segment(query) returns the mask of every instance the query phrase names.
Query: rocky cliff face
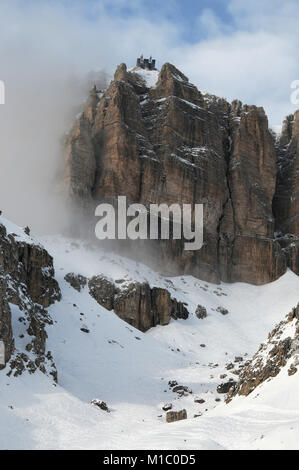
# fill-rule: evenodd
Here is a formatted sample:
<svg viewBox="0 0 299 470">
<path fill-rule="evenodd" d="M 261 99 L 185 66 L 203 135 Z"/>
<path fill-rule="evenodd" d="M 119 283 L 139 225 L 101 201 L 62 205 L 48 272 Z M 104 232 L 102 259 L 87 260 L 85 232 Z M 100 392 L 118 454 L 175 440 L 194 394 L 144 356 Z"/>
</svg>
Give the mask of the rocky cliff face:
<svg viewBox="0 0 299 470">
<path fill-rule="evenodd" d="M 279 241 L 286 255 L 288 265 L 295 273 L 299 274 L 299 110 L 293 115 L 288 116 L 283 123 L 282 134 L 277 144 L 278 172 L 276 192 L 273 205 L 276 222 L 276 229 Z"/>
<path fill-rule="evenodd" d="M 171 297 L 170 293 L 165 289 L 157 287 L 152 287 L 146 282 L 132 282 L 128 283 L 121 279 L 117 286 L 112 280 L 102 276 L 94 276 L 88 280 L 82 276 L 74 273 L 68 273 L 65 278 L 75 290 L 79 290 L 88 283 L 89 294 L 102 306 L 108 310 L 114 310 L 115 314 L 128 323 L 143 332 L 157 325 L 167 325 L 171 319 L 187 319 L 190 314 L 184 304 Z"/>
<path fill-rule="evenodd" d="M 24 233 L 8 233 L 5 224 L 0 222 L 0 340 L 4 342 L 5 348 L 5 360 L 7 364 L 10 360 L 8 374 L 14 373 L 16 376 L 26 369 L 33 373 L 38 367 L 42 372 L 49 372 L 56 381 L 56 370 L 50 352 L 46 350 L 46 342 L 47 334 L 44 326 L 52 322 L 46 310 L 55 300 L 59 300 L 61 295 L 59 287 L 54 278 L 53 259 L 43 247 L 37 244 L 28 236 Z"/>
<path fill-rule="evenodd" d="M 238 381 L 229 389 L 228 396 L 228 402 L 233 397 L 237 395 L 243 395 L 247 396 L 261 384 L 266 381 L 278 375 L 284 367 L 288 366 L 288 375 L 292 376 L 298 371 L 299 359 L 299 304 L 287 315 L 286 319 L 279 323 L 268 336 L 268 341 L 262 344 L 257 352 L 249 362 L 241 370 Z"/>
<path fill-rule="evenodd" d="M 230 104 L 225 100 L 209 95 L 203 95 L 175 66 L 165 63 L 162 68 L 155 86 L 149 86 L 138 73 L 138 69 L 128 72 L 124 63 L 119 66 L 109 87 L 101 97 L 93 88 L 85 110 L 76 122 L 68 140 L 66 163 L 68 188 L 75 199 L 91 207 L 103 200 L 113 201 L 119 195 L 126 195 L 129 203 L 138 202 L 148 207 L 150 203 L 183 204 L 204 203 L 204 247 L 197 251 L 184 251 L 182 240 L 159 241 L 151 255 L 158 266 L 170 273 L 188 273 L 212 282 L 224 281 L 229 282 L 241 281 L 259 284 L 270 282 L 284 273 L 286 266 L 285 255 L 280 245 L 274 238 L 274 221 L 272 205 L 276 182 L 276 157 L 274 139 L 269 131 L 267 118 L 262 108 L 243 105 L 238 100 Z M 147 247 L 154 242 L 146 241 Z"/>
</svg>

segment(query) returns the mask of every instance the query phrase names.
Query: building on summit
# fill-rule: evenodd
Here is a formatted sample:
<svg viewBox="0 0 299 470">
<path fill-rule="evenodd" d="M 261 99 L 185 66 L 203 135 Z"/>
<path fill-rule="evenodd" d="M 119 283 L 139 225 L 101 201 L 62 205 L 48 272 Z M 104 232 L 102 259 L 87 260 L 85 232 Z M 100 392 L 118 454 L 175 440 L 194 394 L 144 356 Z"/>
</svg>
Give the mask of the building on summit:
<svg viewBox="0 0 299 470">
<path fill-rule="evenodd" d="M 156 60 L 151 58 L 153 57 L 151 55 L 149 59 L 147 59 L 143 58 L 143 54 L 139 57 L 141 58 L 137 58 L 136 66 L 144 69 L 151 70 L 155 70 L 155 64 Z"/>
</svg>

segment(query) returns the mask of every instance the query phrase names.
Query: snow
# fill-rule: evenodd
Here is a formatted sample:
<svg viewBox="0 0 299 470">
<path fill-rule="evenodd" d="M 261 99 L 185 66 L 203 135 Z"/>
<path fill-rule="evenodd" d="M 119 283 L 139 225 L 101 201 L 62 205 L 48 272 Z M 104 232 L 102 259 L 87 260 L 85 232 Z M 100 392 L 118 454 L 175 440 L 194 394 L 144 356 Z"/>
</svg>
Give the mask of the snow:
<svg viewBox="0 0 299 470">
<path fill-rule="evenodd" d="M 16 241 L 21 242 L 25 242 L 31 245 L 33 244 L 37 245 L 39 244 L 35 239 L 30 236 L 27 235 L 24 231 L 24 229 L 16 225 L 4 217 L 0 215 L 0 224 L 2 224 L 6 229 L 6 231 L 7 235 L 12 234 L 13 234 Z"/>
<path fill-rule="evenodd" d="M 279 138 L 281 135 L 282 129 L 282 125 L 272 125 L 270 129 L 273 131 L 277 138 Z"/>
<path fill-rule="evenodd" d="M 171 157 L 176 159 L 182 163 L 183 163 L 190 166 L 195 167 L 195 164 L 173 153 L 171 153 Z"/>
<path fill-rule="evenodd" d="M 226 380 L 237 377 L 224 367 L 240 354 L 245 360 L 254 354 L 275 324 L 284 318 L 298 300 L 299 279 L 291 270 L 275 282 L 262 286 L 254 286 L 242 283 L 213 285 L 190 276 L 165 277 L 142 264 L 108 252 L 100 248 L 95 249 L 82 242 L 56 236 L 39 240 L 54 257 L 56 276 L 62 291 L 62 300 L 48 308 L 54 324 L 47 327 L 47 349 L 51 350 L 58 370 L 58 385 L 54 386 L 48 377 L 39 372 L 32 375 L 25 373 L 19 377 L 7 377 L 4 370 L 0 372 L 0 447 L 5 449 L 221 449 L 298 448 L 299 418 L 298 373 L 288 378 L 286 366 L 278 376 L 262 385 L 247 397 L 237 397 L 228 405 L 224 404 L 223 397 L 216 392 L 220 374 L 227 373 Z M 145 333 L 138 331 L 96 303 L 90 296 L 86 287 L 79 293 L 63 279 L 67 272 L 75 272 L 89 277 L 101 273 L 114 280 L 124 279 L 126 284 L 132 280 L 147 281 L 153 286 L 166 287 L 174 298 L 187 303 L 190 316 L 187 320 L 172 320 L 168 326 L 158 326 Z M 174 410 L 187 408 L 188 420 L 166 424 L 162 405 L 172 402 Z M 168 380 L 174 380 L 194 391 L 190 395 L 180 398 L 168 387 Z M 93 399 L 105 400 L 110 410 L 109 414 L 90 404 Z M 194 315 L 197 304 L 206 306 L 208 317 L 201 320 Z M 216 310 L 220 305 L 230 312 L 224 316 Z M 194 397 L 205 399 L 203 404 L 194 403 Z M 199 418 L 192 417 L 199 412 L 203 413 Z M 82 327 L 88 328 L 89 333 L 83 333 Z"/>
<path fill-rule="evenodd" d="M 127 71 L 132 72 L 133 72 L 137 74 L 145 81 L 147 88 L 153 88 L 156 86 L 158 79 L 159 75 L 159 71 L 157 70 L 149 70 L 143 69 L 140 67 L 134 67 L 132 68 Z"/>
</svg>

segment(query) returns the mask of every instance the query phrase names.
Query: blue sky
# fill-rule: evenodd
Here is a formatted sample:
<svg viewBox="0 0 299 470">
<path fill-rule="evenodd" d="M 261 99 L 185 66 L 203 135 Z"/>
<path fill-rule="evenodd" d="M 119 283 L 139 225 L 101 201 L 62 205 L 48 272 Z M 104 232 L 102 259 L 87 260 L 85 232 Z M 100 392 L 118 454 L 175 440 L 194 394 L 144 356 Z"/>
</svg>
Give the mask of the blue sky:
<svg viewBox="0 0 299 470">
<path fill-rule="evenodd" d="M 141 0 L 138 2 L 123 2 L 115 1 L 105 2 L 106 13 L 110 15 L 121 16 L 124 18 L 134 18 L 136 15 L 148 19 L 153 22 L 158 22 L 162 19 L 166 20 L 176 25 L 181 30 L 181 39 L 190 43 L 194 43 L 207 37 L 209 32 L 202 28 L 198 27 L 198 18 L 207 10 L 212 11 L 219 20 L 225 23 L 229 28 L 233 29 L 233 17 L 228 9 L 228 2 L 221 0 L 172 0 L 170 1 L 152 0 L 145 1 Z M 89 3 L 95 6 L 99 3 L 95 0 L 89 0 Z M 86 7 L 88 16 L 92 19 L 92 12 Z"/>
</svg>

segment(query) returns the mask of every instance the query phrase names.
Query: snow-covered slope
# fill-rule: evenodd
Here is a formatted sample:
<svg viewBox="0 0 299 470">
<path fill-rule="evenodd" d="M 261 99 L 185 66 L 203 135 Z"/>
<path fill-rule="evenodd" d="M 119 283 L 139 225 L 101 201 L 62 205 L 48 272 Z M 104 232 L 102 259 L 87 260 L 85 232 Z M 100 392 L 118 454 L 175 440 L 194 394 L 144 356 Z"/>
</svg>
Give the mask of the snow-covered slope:
<svg viewBox="0 0 299 470">
<path fill-rule="evenodd" d="M 133 72 L 138 74 L 144 81 L 146 84 L 147 88 L 152 88 L 156 86 L 158 79 L 159 75 L 159 71 L 157 70 L 148 70 L 137 66 L 127 70 L 130 72 Z"/>
<path fill-rule="evenodd" d="M 58 372 L 58 386 L 38 371 L 32 375 L 25 373 L 19 377 L 7 377 L 4 370 L 0 372 L 0 448 L 69 449 L 157 448 L 196 449 L 298 447 L 299 413 L 298 401 L 293 392 L 298 384 L 297 374 L 285 381 L 282 372 L 270 383 L 265 383 L 259 396 L 237 397 L 228 406 L 216 390 L 217 384 L 237 376 L 233 374 L 235 367 L 227 371 L 226 365 L 234 362 L 236 356 L 251 357 L 272 328 L 298 301 L 299 278 L 290 271 L 274 283 L 259 287 L 243 284 L 222 284 L 218 286 L 201 281 L 189 276 L 166 278 L 143 265 L 62 237 L 54 237 L 39 240 L 54 258 L 56 277 L 62 292 L 62 299 L 48 309 L 54 323 L 48 327 L 47 348 L 52 352 Z M 187 303 L 190 314 L 188 320 L 172 320 L 168 326 L 158 326 L 144 334 L 124 322 L 113 313 L 98 305 L 85 287 L 80 293 L 75 290 L 63 279 L 68 272 L 79 273 L 88 277 L 102 273 L 114 279 L 146 280 L 153 286 L 166 287 L 177 299 Z M 167 424 L 162 406 L 172 402 L 174 410 L 187 409 L 188 420 Z M 193 391 L 181 397 L 172 391 L 168 384 L 171 379 Z M 106 401 L 111 413 L 106 413 L 90 403 L 95 398 Z M 193 315 L 198 304 L 206 307 L 208 315 L 204 320 Z M 220 306 L 228 310 L 228 315 L 223 315 L 216 309 Z M 196 403 L 193 399 L 202 399 L 204 403 Z"/>
<path fill-rule="evenodd" d="M 23 228 L 19 227 L 9 220 L 2 216 L 0 216 L 0 224 L 1 224 L 5 227 L 7 235 L 12 234 L 13 234 L 17 241 L 24 242 L 25 242 L 31 245 L 32 244 L 39 245 L 39 242 L 35 239 L 26 233 Z"/>
</svg>

